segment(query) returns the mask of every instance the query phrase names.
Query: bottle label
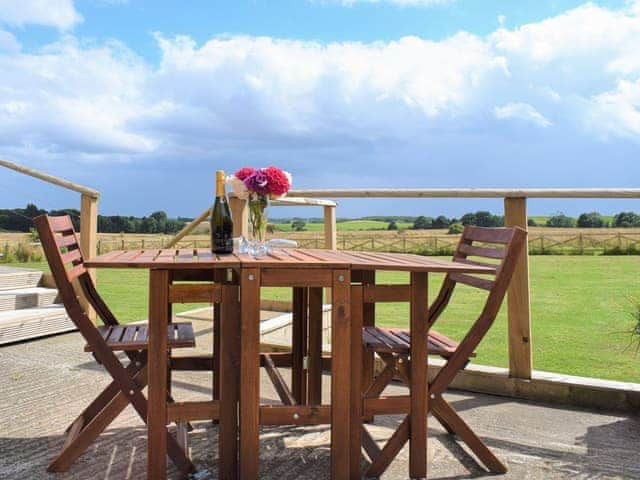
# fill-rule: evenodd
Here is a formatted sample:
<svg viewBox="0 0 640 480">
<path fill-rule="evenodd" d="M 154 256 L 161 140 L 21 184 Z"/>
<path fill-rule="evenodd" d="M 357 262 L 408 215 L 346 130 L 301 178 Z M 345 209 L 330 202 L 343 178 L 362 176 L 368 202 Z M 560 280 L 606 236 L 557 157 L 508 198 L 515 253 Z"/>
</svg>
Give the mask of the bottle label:
<svg viewBox="0 0 640 480">
<path fill-rule="evenodd" d="M 219 253 L 233 253 L 233 239 L 231 233 L 221 230 L 214 231 L 212 241 L 213 239 L 214 252 Z"/>
</svg>

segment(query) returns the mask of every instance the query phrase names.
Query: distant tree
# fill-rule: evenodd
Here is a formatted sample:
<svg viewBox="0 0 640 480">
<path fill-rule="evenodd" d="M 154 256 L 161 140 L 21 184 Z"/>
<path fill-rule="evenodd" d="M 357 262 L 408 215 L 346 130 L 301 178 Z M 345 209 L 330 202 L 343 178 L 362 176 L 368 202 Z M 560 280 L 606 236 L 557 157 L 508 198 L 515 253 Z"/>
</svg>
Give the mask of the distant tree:
<svg viewBox="0 0 640 480">
<path fill-rule="evenodd" d="M 427 229 L 431 228 L 432 224 L 432 219 L 429 218 L 424 216 L 418 216 L 415 220 L 413 225 L 412 228 L 417 230 L 422 229 Z"/>
<path fill-rule="evenodd" d="M 42 210 L 38 209 L 38 208 L 35 204 L 29 203 L 28 203 L 26 207 L 23 211 L 23 215 L 24 215 L 30 218 L 33 218 L 37 216 L 43 212 Z"/>
<path fill-rule="evenodd" d="M 387 230 L 398 230 L 398 228 L 397 224 L 395 220 L 391 220 L 388 225 L 387 228 Z"/>
<path fill-rule="evenodd" d="M 620 212 L 614 216 L 613 223 L 614 227 L 624 228 L 635 227 L 640 227 L 640 215 L 633 212 Z"/>
<path fill-rule="evenodd" d="M 448 234 L 459 234 L 463 232 L 464 228 L 464 227 L 461 223 L 457 222 L 456 223 L 452 223 L 449 225 Z"/>
<path fill-rule="evenodd" d="M 574 218 L 566 216 L 561 212 L 559 212 L 555 215 L 550 217 L 547 221 L 547 227 L 564 228 L 571 228 L 576 226 L 576 221 Z"/>
<path fill-rule="evenodd" d="M 167 219 L 167 220 L 165 224 L 165 228 L 164 233 L 176 233 L 178 232 L 185 226 L 185 222 L 175 219 Z"/>
<path fill-rule="evenodd" d="M 434 219 L 432 223 L 432 228 L 435 229 L 439 229 L 448 228 L 451 222 L 452 224 L 451 219 L 450 219 L 443 215 L 440 215 Z"/>
<path fill-rule="evenodd" d="M 473 213 L 465 213 L 461 218 L 460 220 L 463 225 L 477 225 L 476 215 Z"/>
<path fill-rule="evenodd" d="M 299 218 L 294 218 L 291 223 L 292 230 L 295 231 L 305 231 L 306 229 L 306 222 L 303 220 Z"/>
<path fill-rule="evenodd" d="M 145 217 L 140 221 L 139 233 L 158 233 L 158 223 L 156 219 L 152 217 Z"/>
<path fill-rule="evenodd" d="M 504 218 L 501 216 L 495 215 L 488 211 L 478 211 L 474 213 L 467 213 L 461 217 L 461 223 L 464 225 L 473 225 L 485 227 L 496 227 L 504 225 Z"/>
<path fill-rule="evenodd" d="M 156 211 L 151 214 L 149 218 L 153 218 L 156 222 L 156 231 L 159 232 L 166 232 L 166 226 L 168 218 L 166 212 L 162 211 Z"/>
<path fill-rule="evenodd" d="M 577 226 L 581 228 L 601 228 L 607 226 L 606 222 L 598 212 L 592 212 L 588 213 L 582 213 L 578 218 L 577 222 Z"/>
<path fill-rule="evenodd" d="M 530 227 L 534 227 L 538 226 L 537 222 L 532 218 L 528 218 L 527 223 L 528 226 Z"/>
</svg>

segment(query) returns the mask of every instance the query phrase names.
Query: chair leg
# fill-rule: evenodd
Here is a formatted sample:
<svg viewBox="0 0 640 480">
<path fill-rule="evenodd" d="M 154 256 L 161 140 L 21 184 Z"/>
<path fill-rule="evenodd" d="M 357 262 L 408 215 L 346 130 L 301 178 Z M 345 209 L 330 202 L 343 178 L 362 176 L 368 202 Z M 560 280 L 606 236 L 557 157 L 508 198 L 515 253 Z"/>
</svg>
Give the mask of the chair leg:
<svg viewBox="0 0 640 480">
<path fill-rule="evenodd" d="M 289 406 L 296 405 L 298 404 L 292 393 L 289 389 L 280 373 L 269 354 L 264 354 L 264 367 L 282 403 Z"/>
<path fill-rule="evenodd" d="M 451 426 L 441 415 L 439 411 L 432 409 L 431 408 L 431 412 L 436 419 L 450 435 L 455 435 L 455 432 Z"/>
<path fill-rule="evenodd" d="M 169 434 L 167 437 L 167 452 L 176 467 L 182 472 L 186 474 L 194 471 L 195 467 L 184 451 L 173 436 Z M 131 404 L 145 424 L 147 423 L 147 417 L 148 403 L 146 398 L 142 395 L 141 391 L 147 384 L 147 372 L 145 368 L 143 377 L 137 382 L 139 388 L 130 399 Z"/>
<path fill-rule="evenodd" d="M 67 439 L 60 452 L 47 467 L 47 471 L 52 472 L 66 472 L 69 468 L 84 452 L 93 442 L 116 418 L 129 404 L 129 400 L 122 392 L 118 391 L 102 410 L 91 419 L 86 421 L 80 416 L 69 429 Z M 74 430 L 74 425 L 82 424 L 82 426 L 78 431 Z"/>
<path fill-rule="evenodd" d="M 462 419 L 452 407 L 443 399 L 441 395 L 436 395 L 429 403 L 430 409 L 434 414 L 443 419 L 450 427 L 469 447 L 485 465 L 491 472 L 502 474 L 507 472 L 507 468 L 489 449 L 484 443 L 471 429 Z"/>
<path fill-rule="evenodd" d="M 364 476 L 368 478 L 376 478 L 381 476 L 388 467 L 393 459 L 395 458 L 404 445 L 409 439 L 409 416 L 406 416 L 405 418 L 398 428 L 380 451 L 372 461 L 371 465 L 366 470 Z"/>
<path fill-rule="evenodd" d="M 120 394 L 120 390 L 115 381 L 112 381 L 84 410 L 69 426 L 64 433 L 68 433 L 81 417 L 83 420 L 83 424 L 88 425 L 119 392 Z M 137 362 L 129 365 L 126 370 L 133 377 L 137 376 L 141 369 L 145 366 L 145 362 Z"/>
</svg>

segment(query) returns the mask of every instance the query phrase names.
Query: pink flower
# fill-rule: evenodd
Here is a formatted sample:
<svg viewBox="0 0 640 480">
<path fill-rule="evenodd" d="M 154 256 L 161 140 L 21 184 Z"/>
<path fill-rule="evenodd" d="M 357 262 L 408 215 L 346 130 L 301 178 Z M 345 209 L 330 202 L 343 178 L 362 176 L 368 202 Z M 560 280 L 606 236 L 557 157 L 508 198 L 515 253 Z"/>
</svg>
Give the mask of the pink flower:
<svg viewBox="0 0 640 480">
<path fill-rule="evenodd" d="M 292 181 L 292 177 L 290 173 L 273 166 L 265 168 L 259 168 L 243 167 L 234 174 L 226 178 L 228 183 L 238 198 L 245 199 L 250 197 L 253 199 L 267 196 L 272 199 L 278 199 L 285 195 L 291 187 Z"/>
<path fill-rule="evenodd" d="M 240 180 L 244 181 L 246 178 L 253 174 L 256 170 L 256 169 L 249 167 L 243 167 L 234 174 L 234 176 Z"/>
<path fill-rule="evenodd" d="M 272 197 L 281 197 L 289 191 L 290 187 L 290 181 L 285 172 L 280 169 L 271 166 L 264 169 L 264 173 L 267 178 L 268 192 Z"/>
</svg>

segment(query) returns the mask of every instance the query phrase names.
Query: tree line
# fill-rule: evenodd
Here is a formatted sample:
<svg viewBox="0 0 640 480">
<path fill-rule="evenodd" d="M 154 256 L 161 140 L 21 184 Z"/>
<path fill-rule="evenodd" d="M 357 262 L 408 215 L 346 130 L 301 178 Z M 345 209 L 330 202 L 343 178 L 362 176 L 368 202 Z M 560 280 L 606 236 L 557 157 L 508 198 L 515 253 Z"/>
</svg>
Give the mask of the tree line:
<svg viewBox="0 0 640 480">
<path fill-rule="evenodd" d="M 559 228 L 605 228 L 609 227 L 618 228 L 625 228 L 640 227 L 640 215 L 633 212 L 621 212 L 613 216 L 611 222 L 597 212 L 582 213 L 577 218 L 571 217 L 560 212 L 547 219 L 545 223 L 538 224 L 533 218 L 529 218 L 528 226 L 543 226 Z M 504 217 L 500 215 L 495 215 L 487 211 L 478 211 L 474 213 L 467 213 L 459 218 L 448 218 L 442 215 L 434 218 L 425 216 L 416 217 L 411 228 L 415 230 L 426 229 L 438 229 L 451 228 L 456 226 L 473 225 L 488 227 L 504 226 Z M 397 219 L 392 219 L 389 223 L 388 230 L 398 230 Z"/>
<path fill-rule="evenodd" d="M 164 211 L 157 211 L 147 216 L 141 217 L 116 215 L 110 216 L 98 215 L 98 233 L 154 233 L 173 234 L 181 230 L 191 219 L 180 217 L 170 219 Z M 80 231 L 80 211 L 76 209 L 47 210 L 41 209 L 33 204 L 27 204 L 26 208 L 6 209 L 0 209 L 0 230 L 19 232 L 28 232 L 34 227 L 32 219 L 39 215 L 48 214 L 53 216 L 64 215 L 70 216 L 76 230 Z"/>
</svg>

